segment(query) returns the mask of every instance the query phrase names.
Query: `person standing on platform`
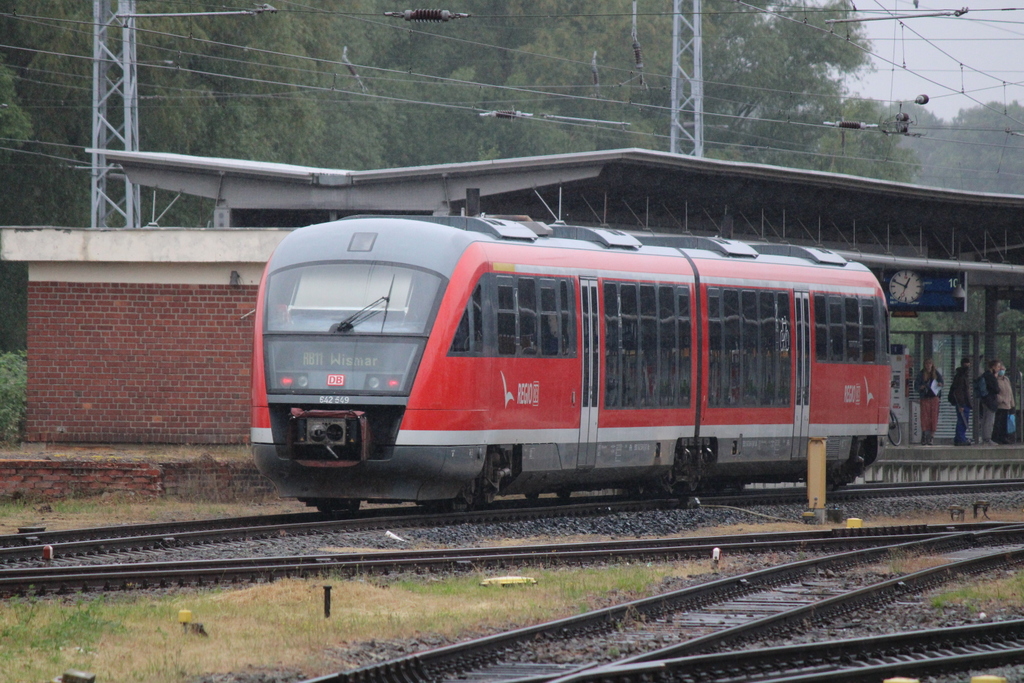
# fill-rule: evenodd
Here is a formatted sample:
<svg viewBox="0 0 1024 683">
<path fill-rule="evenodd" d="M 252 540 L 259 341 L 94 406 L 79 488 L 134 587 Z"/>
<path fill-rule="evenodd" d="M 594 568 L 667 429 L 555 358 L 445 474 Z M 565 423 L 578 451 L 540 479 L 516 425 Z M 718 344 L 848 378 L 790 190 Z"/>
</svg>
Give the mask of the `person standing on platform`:
<svg viewBox="0 0 1024 683">
<path fill-rule="evenodd" d="M 997 359 L 988 360 L 986 371 L 975 380 L 975 389 L 980 402 L 981 426 L 980 442 L 985 445 L 994 445 L 992 438 L 998 404 L 999 384 L 997 378 L 997 371 L 1002 362 Z"/>
<path fill-rule="evenodd" d="M 972 408 L 971 397 L 971 383 L 972 379 L 971 372 L 972 363 L 970 357 L 963 357 L 959 368 L 955 371 L 948 397 L 949 402 L 955 407 L 957 418 L 954 445 L 962 446 L 971 445 L 972 441 L 968 433 Z"/>
<path fill-rule="evenodd" d="M 995 418 L 992 438 L 995 443 L 1005 445 L 1012 443 L 1014 432 L 1008 431 L 1008 417 L 1014 412 L 1015 404 L 1012 387 L 1004 365 L 1001 362 L 996 371 L 996 378 L 999 388 Z"/>
<path fill-rule="evenodd" d="M 922 445 L 932 445 L 934 434 L 937 428 L 939 404 L 939 399 L 943 383 L 942 375 L 935 366 L 932 359 L 928 358 L 924 362 L 923 368 L 917 377 L 916 388 L 920 398 L 921 410 Z"/>
</svg>

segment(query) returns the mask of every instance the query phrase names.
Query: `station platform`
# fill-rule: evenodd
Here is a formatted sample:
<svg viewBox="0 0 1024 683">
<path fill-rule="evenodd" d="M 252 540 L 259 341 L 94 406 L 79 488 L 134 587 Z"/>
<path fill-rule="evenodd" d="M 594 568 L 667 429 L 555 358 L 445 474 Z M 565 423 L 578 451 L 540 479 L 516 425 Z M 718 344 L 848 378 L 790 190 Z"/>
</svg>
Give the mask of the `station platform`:
<svg viewBox="0 0 1024 683">
<path fill-rule="evenodd" d="M 938 444 L 931 446 L 912 445 L 896 447 L 888 445 L 879 460 L 866 470 L 862 481 L 866 483 L 901 483 L 955 481 L 977 481 L 999 479 L 1024 479 L 1024 443 L 1010 445 L 984 445 L 958 446 Z"/>
</svg>

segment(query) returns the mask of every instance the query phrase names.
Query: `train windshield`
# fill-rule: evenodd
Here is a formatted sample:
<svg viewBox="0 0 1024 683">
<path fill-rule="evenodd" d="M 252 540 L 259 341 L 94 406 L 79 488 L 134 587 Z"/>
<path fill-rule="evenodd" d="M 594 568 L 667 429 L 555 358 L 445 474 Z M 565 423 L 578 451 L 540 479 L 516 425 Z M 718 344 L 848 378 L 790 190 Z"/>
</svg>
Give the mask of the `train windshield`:
<svg viewBox="0 0 1024 683">
<path fill-rule="evenodd" d="M 373 333 L 424 334 L 442 281 L 436 274 L 411 268 L 386 264 L 360 262 L 313 265 L 287 269 L 273 274 L 269 279 L 267 297 L 266 332 L 328 332 L 342 334 Z"/>
</svg>

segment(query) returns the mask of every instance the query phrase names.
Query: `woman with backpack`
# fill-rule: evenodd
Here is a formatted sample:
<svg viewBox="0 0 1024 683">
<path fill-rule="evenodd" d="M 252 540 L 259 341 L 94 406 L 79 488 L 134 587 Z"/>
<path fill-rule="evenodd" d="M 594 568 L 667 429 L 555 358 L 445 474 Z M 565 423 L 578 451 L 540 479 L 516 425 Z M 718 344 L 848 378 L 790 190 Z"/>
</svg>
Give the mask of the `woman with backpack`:
<svg viewBox="0 0 1024 683">
<path fill-rule="evenodd" d="M 924 361 L 924 365 L 917 378 L 916 387 L 920 399 L 921 411 L 922 445 L 932 445 L 934 434 L 937 428 L 940 395 L 943 384 L 943 377 L 934 364 L 933 359 L 929 358 Z"/>
<path fill-rule="evenodd" d="M 1013 442 L 1015 430 L 1011 431 L 1008 424 L 1009 417 L 1014 413 L 1015 403 L 1013 392 L 1009 377 L 1006 376 L 1006 368 L 1001 362 L 996 371 L 996 377 L 999 388 L 997 399 L 997 405 L 992 440 L 998 444 L 1007 445 Z"/>
</svg>

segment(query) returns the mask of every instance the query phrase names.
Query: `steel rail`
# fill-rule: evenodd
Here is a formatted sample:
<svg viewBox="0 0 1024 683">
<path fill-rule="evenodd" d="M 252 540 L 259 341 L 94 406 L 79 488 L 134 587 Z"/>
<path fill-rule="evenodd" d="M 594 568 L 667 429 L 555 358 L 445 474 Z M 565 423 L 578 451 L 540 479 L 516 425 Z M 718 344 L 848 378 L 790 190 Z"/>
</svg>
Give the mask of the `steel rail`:
<svg viewBox="0 0 1024 683">
<path fill-rule="evenodd" d="M 615 628 L 626 619 L 653 619 L 674 611 L 716 603 L 738 596 L 749 594 L 769 587 L 792 583 L 811 573 L 826 569 L 834 571 L 882 559 L 895 551 L 936 551 L 973 545 L 976 541 L 974 533 L 944 535 L 930 539 L 837 554 L 786 564 L 618 605 L 587 613 L 410 655 L 386 662 L 313 679 L 309 683 L 411 683 L 459 677 L 462 673 L 494 660 L 510 649 L 535 640 L 550 639 L 564 639 L 581 635 L 602 633 Z M 557 676 L 546 676 L 538 680 L 550 680 Z"/>
<path fill-rule="evenodd" d="M 921 525 L 915 528 L 890 528 L 893 534 L 829 535 L 821 532 L 750 535 L 731 543 L 724 538 L 674 538 L 436 550 L 398 551 L 184 561 L 15 568 L 0 570 L 0 596 L 57 593 L 96 590 L 123 590 L 129 588 L 212 583 L 234 583 L 314 574 L 335 573 L 343 576 L 410 571 L 478 570 L 482 568 L 533 565 L 591 564 L 595 562 L 628 560 L 659 561 L 687 559 L 710 559 L 712 547 L 716 547 L 727 556 L 772 551 L 842 551 L 949 537 L 948 528 Z"/>
<path fill-rule="evenodd" d="M 610 683 L 644 680 L 670 680 L 676 683 L 700 683 L 711 680 L 721 683 L 804 681 L 863 681 L 872 683 L 897 675 L 965 671 L 972 668 L 1024 662 L 1024 619 L 890 634 L 885 635 L 751 650 L 740 650 L 631 664 L 618 664 L 596 667 L 562 679 L 576 683 L 603 681 Z M 526 679 L 518 679 L 517 683 L 526 683 Z"/>
<path fill-rule="evenodd" d="M 185 533 L 223 529 L 271 527 L 294 524 L 336 524 L 358 528 L 361 523 L 372 529 L 388 524 L 420 525 L 425 521 L 450 520 L 454 523 L 488 521 L 510 515 L 552 514 L 565 511 L 576 514 L 675 508 L 688 503 L 677 498 L 637 500 L 624 500 L 615 496 L 596 496 L 588 498 L 576 498 L 572 504 L 537 505 L 518 500 L 500 500 L 488 509 L 471 512 L 424 515 L 420 507 L 390 507 L 365 509 L 346 519 L 327 520 L 324 514 L 310 512 L 137 524 L 48 531 L 26 526 L 27 532 L 0 535 L 0 550 L 10 547 L 18 548 L 28 545 L 59 544 L 98 539 L 107 540 L 126 537 L 181 535 Z M 1024 480 L 1003 480 L 990 482 L 912 482 L 896 486 L 887 483 L 851 485 L 829 493 L 830 500 L 841 500 L 891 496 L 991 493 L 1024 490 Z M 807 501 L 805 487 L 762 489 L 735 496 L 703 496 L 690 502 L 697 508 L 702 498 L 706 504 L 742 503 L 751 504 Z"/>
<path fill-rule="evenodd" d="M 313 519 L 279 522 L 279 515 L 269 518 L 270 523 L 264 523 L 264 518 L 257 517 L 162 524 L 133 525 L 77 530 L 18 534 L 0 537 L 0 543 L 9 542 L 10 546 L 0 548 L 0 563 L 41 557 L 42 547 L 49 545 L 65 557 L 106 552 L 122 549 L 135 550 L 163 547 L 172 539 L 174 544 L 181 545 L 247 540 L 285 535 L 304 535 L 337 531 L 347 532 L 538 519 L 557 517 L 583 517 L 644 510 L 672 509 L 681 503 L 678 499 L 641 501 L 604 501 L 542 507 L 520 507 L 445 514 L 424 514 L 420 508 L 408 508 L 409 513 L 397 514 L 367 516 L 351 519 L 325 520 L 323 515 L 298 514 Z"/>
<path fill-rule="evenodd" d="M 140 550 L 161 548 L 172 542 L 176 545 L 214 543 L 256 539 L 289 534 L 293 535 L 322 533 L 328 531 L 362 531 L 562 517 L 583 517 L 614 513 L 677 508 L 684 503 L 678 499 L 622 500 L 597 497 L 580 503 L 535 507 L 520 501 L 508 501 L 498 507 L 477 511 L 442 514 L 425 514 L 418 508 L 387 508 L 365 511 L 358 518 L 325 520 L 320 513 L 301 513 L 263 517 L 247 517 L 104 527 L 59 531 L 37 531 L 0 536 L 0 564 L 40 558 L 43 546 L 59 547 L 59 554 L 66 557 L 124 550 Z M 1023 489 L 1024 482 L 1016 480 L 975 485 L 968 483 L 946 483 L 936 486 L 899 487 L 863 485 L 855 490 L 832 492 L 830 500 L 849 500 L 892 496 L 984 493 Z M 741 496 L 706 498 L 705 504 L 753 505 L 761 503 L 804 502 L 806 495 L 802 488 L 766 490 Z M 691 499 L 686 505 L 700 506 L 700 499 Z"/>
<path fill-rule="evenodd" d="M 502 653 L 532 640 L 574 637 L 582 632 L 603 632 L 615 627 L 628 619 L 651 619 L 674 610 L 689 599 L 696 605 L 716 600 L 714 591 L 724 587 L 720 581 L 699 587 L 696 594 L 687 594 L 687 589 L 570 618 L 420 653 L 383 663 L 313 679 L 308 683 L 391 683 L 461 679 L 474 680 L 469 672 L 501 657 Z M 1019 547 L 1011 551 L 1005 550 L 923 571 L 760 619 L 682 644 L 620 661 L 617 665 L 642 665 L 645 657 L 662 660 L 681 651 L 707 649 L 762 633 L 796 628 L 806 622 L 857 609 L 869 604 L 889 601 L 906 593 L 923 590 L 956 574 L 981 572 L 994 567 L 1024 562 L 1024 548 Z M 806 563 L 795 563 L 770 570 L 764 570 L 722 581 L 738 582 L 724 590 L 736 594 L 753 592 L 766 576 L 771 585 L 797 580 L 803 574 L 796 568 L 835 569 L 880 559 L 892 552 L 932 552 L 957 546 L 967 547 L 982 543 L 1021 542 L 1022 526 L 1013 526 L 991 532 L 960 534 L 881 548 L 874 551 L 848 553 Z M 613 683 L 613 679 L 603 677 L 585 678 L 598 670 L 605 675 L 611 665 L 589 669 L 583 666 L 578 673 L 504 678 L 517 683 L 575 682 L 577 678 Z M 502 681 L 501 677 L 482 674 L 481 680 Z M 655 678 L 630 678 L 631 683 L 640 680 L 669 680 Z"/>
</svg>

